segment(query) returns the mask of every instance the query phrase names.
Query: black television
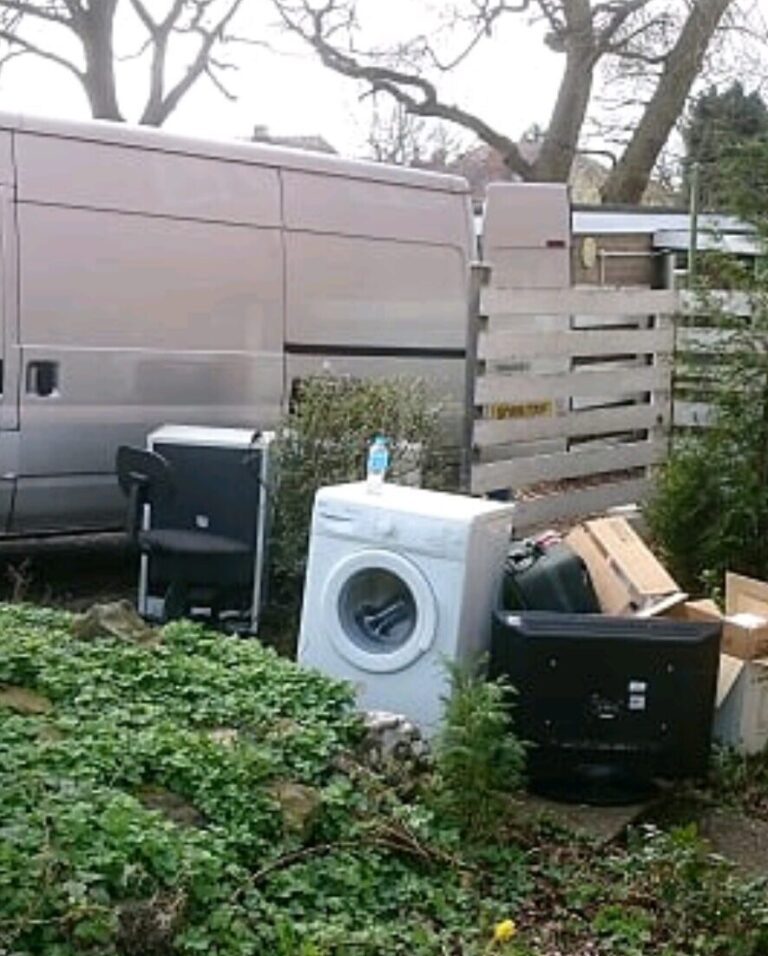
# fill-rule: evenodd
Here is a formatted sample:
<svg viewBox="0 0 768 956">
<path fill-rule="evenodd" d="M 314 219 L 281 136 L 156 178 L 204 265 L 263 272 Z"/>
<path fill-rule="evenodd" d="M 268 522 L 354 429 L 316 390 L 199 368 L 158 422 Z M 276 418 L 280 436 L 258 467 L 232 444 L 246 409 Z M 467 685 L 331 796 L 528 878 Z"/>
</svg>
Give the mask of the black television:
<svg viewBox="0 0 768 956">
<path fill-rule="evenodd" d="M 715 622 L 497 610 L 494 616 L 489 672 L 492 679 L 502 676 L 516 689 L 511 701 L 513 724 L 518 735 L 529 744 L 527 768 L 530 790 L 554 799 L 606 805 L 628 803 L 647 797 L 659 779 L 703 777 L 708 765 L 718 669 L 721 626 Z"/>
</svg>

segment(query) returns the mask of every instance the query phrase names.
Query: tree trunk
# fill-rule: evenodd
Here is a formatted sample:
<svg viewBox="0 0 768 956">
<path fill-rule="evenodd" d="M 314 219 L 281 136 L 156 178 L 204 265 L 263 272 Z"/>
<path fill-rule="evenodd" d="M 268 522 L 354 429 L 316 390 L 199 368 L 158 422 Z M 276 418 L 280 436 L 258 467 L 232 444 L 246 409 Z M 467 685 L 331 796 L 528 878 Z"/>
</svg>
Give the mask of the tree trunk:
<svg viewBox="0 0 768 956">
<path fill-rule="evenodd" d="M 113 31 L 117 0 L 99 0 L 82 14 L 83 18 L 82 25 L 78 31 L 84 50 L 86 66 L 83 83 L 94 118 L 124 121 L 118 102 L 114 66 Z"/>
<path fill-rule="evenodd" d="M 553 49 L 562 49 L 566 56 L 566 67 L 560 83 L 557 97 L 539 153 L 534 162 L 530 179 L 541 182 L 568 182 L 579 138 L 591 95 L 596 53 L 593 13 L 590 0 L 568 0 L 562 4 L 564 27 L 562 35 L 553 37 Z"/>
<path fill-rule="evenodd" d="M 669 54 L 657 86 L 623 155 L 609 176 L 602 191 L 603 202 L 636 204 L 640 202 L 660 153 L 682 112 L 691 88 L 699 73 L 709 44 L 725 12 L 733 0 L 697 0 L 692 9 L 676 43 Z"/>
<path fill-rule="evenodd" d="M 576 152 L 579 137 L 591 96 L 594 68 L 592 48 L 569 51 L 566 67 L 547 131 L 543 140 L 540 152 L 533 164 L 531 180 L 541 182 L 568 182 Z"/>
</svg>

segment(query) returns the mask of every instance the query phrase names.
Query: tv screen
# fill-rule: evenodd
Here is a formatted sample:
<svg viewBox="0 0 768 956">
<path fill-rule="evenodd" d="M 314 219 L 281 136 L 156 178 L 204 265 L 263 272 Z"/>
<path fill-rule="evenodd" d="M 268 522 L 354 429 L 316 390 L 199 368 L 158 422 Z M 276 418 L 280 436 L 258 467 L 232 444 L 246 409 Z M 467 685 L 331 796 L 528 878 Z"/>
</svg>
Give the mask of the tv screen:
<svg viewBox="0 0 768 956">
<path fill-rule="evenodd" d="M 641 796 L 655 778 L 699 777 L 707 771 L 719 659 L 720 623 L 498 610 L 494 616 L 490 677 L 504 676 L 516 689 L 512 712 L 516 733 L 529 744 L 528 771 L 531 788 L 561 799 L 601 803 L 623 803 Z"/>
</svg>

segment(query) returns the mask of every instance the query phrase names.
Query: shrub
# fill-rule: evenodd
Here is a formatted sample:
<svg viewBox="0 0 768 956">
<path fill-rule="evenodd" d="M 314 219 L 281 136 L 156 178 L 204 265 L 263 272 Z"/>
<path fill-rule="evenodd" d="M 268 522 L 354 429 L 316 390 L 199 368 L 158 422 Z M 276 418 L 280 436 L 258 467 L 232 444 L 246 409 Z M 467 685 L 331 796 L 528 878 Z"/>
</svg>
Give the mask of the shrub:
<svg viewBox="0 0 768 956">
<path fill-rule="evenodd" d="M 710 258 L 702 279 L 708 286 L 699 290 L 699 314 L 695 324 L 709 326 L 679 358 L 678 384 L 691 400 L 709 403 L 713 412 L 708 427 L 688 430 L 675 435 L 670 459 L 660 472 L 656 494 L 648 510 L 649 523 L 665 557 L 683 587 L 690 590 L 718 591 L 727 569 L 763 578 L 768 576 L 768 283 L 765 276 L 751 273 L 724 257 Z M 752 307 L 750 320 L 725 312 L 719 299 L 708 290 L 719 288 L 741 288 Z"/>
<path fill-rule="evenodd" d="M 446 662 L 450 677 L 450 694 L 447 700 L 443 727 L 437 742 L 436 762 L 441 790 L 440 799 L 449 817 L 453 818 L 465 834 L 479 840 L 487 839 L 498 827 L 508 793 L 521 789 L 525 756 L 524 746 L 513 733 L 509 720 L 508 699 L 512 689 L 502 681 L 484 681 L 480 666 L 468 668 L 452 662 Z"/>
<path fill-rule="evenodd" d="M 723 207 L 755 227 L 755 241 L 762 245 L 763 258 L 745 259 L 709 251 L 698 258 L 696 292 L 698 296 L 696 326 L 709 326 L 688 350 L 678 354 L 676 393 L 691 400 L 711 403 L 714 411 L 710 427 L 676 434 L 670 459 L 661 472 L 656 496 L 649 510 L 650 526 L 681 585 L 690 590 L 700 588 L 718 594 L 726 568 L 759 577 L 768 577 L 768 279 L 764 257 L 768 235 L 768 205 L 765 178 L 768 167 L 768 140 L 757 138 L 747 142 L 729 144 L 722 157 Z M 717 289 L 740 290 L 749 302 L 751 317 L 726 312 L 727 301 L 712 293 Z"/>
<path fill-rule="evenodd" d="M 278 432 L 276 444 L 277 484 L 271 554 L 274 594 L 278 601 L 295 609 L 300 601 L 314 497 L 320 487 L 364 478 L 367 449 L 377 433 L 388 437 L 390 450 L 389 478 L 394 481 L 420 479 L 423 484 L 445 487 L 452 483 L 446 453 L 440 446 L 439 409 L 429 398 L 425 384 L 419 380 L 396 378 L 364 381 L 345 377 L 319 376 L 305 380 L 296 394 L 290 410 Z"/>
</svg>

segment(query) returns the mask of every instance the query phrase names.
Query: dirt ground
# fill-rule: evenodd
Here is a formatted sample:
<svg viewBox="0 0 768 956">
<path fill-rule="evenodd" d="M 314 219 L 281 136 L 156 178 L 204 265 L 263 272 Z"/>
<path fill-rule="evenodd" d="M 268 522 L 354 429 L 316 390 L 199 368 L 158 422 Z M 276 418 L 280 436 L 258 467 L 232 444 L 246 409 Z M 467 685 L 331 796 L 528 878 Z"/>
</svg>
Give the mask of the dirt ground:
<svg viewBox="0 0 768 956">
<path fill-rule="evenodd" d="M 0 601 L 29 602 L 80 612 L 94 604 L 124 599 L 136 604 L 138 589 L 139 559 L 121 533 L 70 537 L 56 537 L 0 542 Z M 285 656 L 294 657 L 298 623 L 295 613 L 272 603 L 263 611 L 258 638 Z"/>
<path fill-rule="evenodd" d="M 65 538 L 47 538 L 0 542 L 0 601 L 28 601 L 80 611 L 96 602 L 125 598 L 135 602 L 138 582 L 138 557 L 131 552 L 122 534 L 107 534 Z"/>
</svg>

